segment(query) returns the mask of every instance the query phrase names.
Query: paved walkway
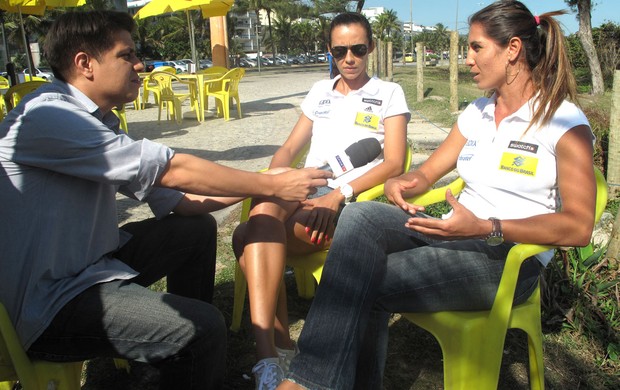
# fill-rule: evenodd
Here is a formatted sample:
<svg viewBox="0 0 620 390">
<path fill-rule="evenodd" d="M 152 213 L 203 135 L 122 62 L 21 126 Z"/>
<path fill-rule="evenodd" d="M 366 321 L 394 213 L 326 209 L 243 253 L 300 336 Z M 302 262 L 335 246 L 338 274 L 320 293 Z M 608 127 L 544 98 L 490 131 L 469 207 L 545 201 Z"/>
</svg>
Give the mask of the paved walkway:
<svg viewBox="0 0 620 390">
<path fill-rule="evenodd" d="M 129 130 L 129 134 L 136 139 L 145 138 L 168 145 L 178 152 L 189 153 L 227 166 L 250 171 L 257 171 L 267 166 L 273 154 L 286 139 L 301 113 L 300 104 L 314 82 L 328 77 L 327 67 L 318 68 L 287 68 L 283 70 L 268 70 L 261 72 L 248 72 L 239 85 L 243 118 L 238 120 L 236 110 L 231 109 L 231 118 L 228 122 L 214 116 L 214 101 L 210 99 L 210 109 L 204 122 L 199 123 L 187 105 L 183 106 L 184 118 L 181 124 L 164 120 L 157 122 L 158 108 L 152 103 L 144 110 L 135 111 L 128 105 L 126 110 Z M 408 137 L 414 146 L 414 166 L 420 163 L 447 135 L 448 129 L 443 129 L 427 122 L 414 112 L 408 127 Z M 119 196 L 119 223 L 147 218 L 152 216 L 148 207 L 130 199 Z M 220 224 L 236 205 L 213 214 Z"/>
</svg>

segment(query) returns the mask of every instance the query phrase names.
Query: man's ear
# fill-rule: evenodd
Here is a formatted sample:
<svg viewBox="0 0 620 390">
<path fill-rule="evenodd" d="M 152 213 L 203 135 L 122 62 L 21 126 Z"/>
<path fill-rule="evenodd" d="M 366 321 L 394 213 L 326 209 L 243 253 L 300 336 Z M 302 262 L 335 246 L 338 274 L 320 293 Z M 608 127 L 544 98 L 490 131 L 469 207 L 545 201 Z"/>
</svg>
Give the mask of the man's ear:
<svg viewBox="0 0 620 390">
<path fill-rule="evenodd" d="M 93 72 L 92 63 L 93 58 L 85 52 L 78 52 L 74 57 L 74 68 L 76 69 L 77 73 L 89 78 L 91 77 Z"/>
<path fill-rule="evenodd" d="M 371 40 L 369 44 L 368 54 L 369 52 L 369 54 L 373 52 L 375 48 L 375 45 L 374 40 Z"/>
</svg>

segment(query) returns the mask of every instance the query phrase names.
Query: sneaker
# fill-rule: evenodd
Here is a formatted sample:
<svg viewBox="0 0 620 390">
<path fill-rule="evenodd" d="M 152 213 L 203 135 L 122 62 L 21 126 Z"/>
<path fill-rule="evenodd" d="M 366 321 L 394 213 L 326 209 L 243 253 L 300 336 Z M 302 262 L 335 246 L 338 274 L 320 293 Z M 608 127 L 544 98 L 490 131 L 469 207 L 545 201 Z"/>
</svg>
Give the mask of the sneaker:
<svg viewBox="0 0 620 390">
<path fill-rule="evenodd" d="M 294 349 L 283 349 L 276 347 L 277 352 L 279 357 L 280 365 L 285 375 L 288 373 L 290 364 L 292 360 L 299 352 L 299 350 L 296 343 L 294 345 Z"/>
<path fill-rule="evenodd" d="M 267 359 L 262 359 L 253 367 L 252 372 L 255 376 L 256 390 L 275 390 L 278 385 L 283 381 L 284 373 L 279 364 L 280 358 L 265 358 Z"/>
</svg>

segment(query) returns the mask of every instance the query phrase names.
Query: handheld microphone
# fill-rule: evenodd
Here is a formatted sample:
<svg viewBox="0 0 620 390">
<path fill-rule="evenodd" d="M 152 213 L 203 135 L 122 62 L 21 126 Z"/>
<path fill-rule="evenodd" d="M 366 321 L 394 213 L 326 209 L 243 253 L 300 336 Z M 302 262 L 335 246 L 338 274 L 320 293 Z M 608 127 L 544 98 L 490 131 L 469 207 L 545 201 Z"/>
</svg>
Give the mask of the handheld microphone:
<svg viewBox="0 0 620 390">
<path fill-rule="evenodd" d="M 325 165 L 319 168 L 320 169 L 333 172 L 334 177 L 338 177 L 350 171 L 355 168 L 365 165 L 374 160 L 382 151 L 380 142 L 374 138 L 366 138 L 352 144 L 343 151 L 338 153 L 334 156 L 330 157 Z"/>
</svg>

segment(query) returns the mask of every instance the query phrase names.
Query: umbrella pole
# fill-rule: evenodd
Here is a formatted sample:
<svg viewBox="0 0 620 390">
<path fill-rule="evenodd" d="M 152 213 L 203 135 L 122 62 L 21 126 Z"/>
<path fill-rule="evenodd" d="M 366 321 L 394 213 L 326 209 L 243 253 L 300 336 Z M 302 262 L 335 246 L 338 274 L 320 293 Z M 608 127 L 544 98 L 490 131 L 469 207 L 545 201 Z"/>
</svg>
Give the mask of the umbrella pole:
<svg viewBox="0 0 620 390">
<path fill-rule="evenodd" d="M 197 70 L 198 68 L 198 63 L 196 46 L 195 41 L 195 30 L 193 20 L 190 15 L 191 11 L 192 10 L 187 10 L 186 13 L 188 21 L 190 38 L 190 44 L 192 56 L 192 60 L 194 63 L 196 67 Z"/>
<path fill-rule="evenodd" d="M 23 38 L 28 62 L 28 66 L 30 71 L 31 80 L 36 74 L 34 70 L 34 66 L 32 56 L 30 49 L 28 40 L 27 35 L 25 31 L 22 15 L 21 11 L 21 7 L 18 6 L 19 11 L 20 25 Z"/>
</svg>

